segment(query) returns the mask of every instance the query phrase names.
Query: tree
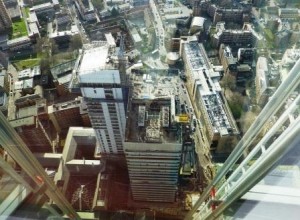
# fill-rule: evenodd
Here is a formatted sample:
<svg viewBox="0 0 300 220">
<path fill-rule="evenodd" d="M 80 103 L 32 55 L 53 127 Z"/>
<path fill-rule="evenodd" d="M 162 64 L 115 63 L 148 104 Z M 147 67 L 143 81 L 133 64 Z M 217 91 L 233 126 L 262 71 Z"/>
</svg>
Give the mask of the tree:
<svg viewBox="0 0 300 220">
<path fill-rule="evenodd" d="M 230 74 L 225 74 L 220 82 L 221 85 L 224 89 L 224 93 L 226 97 L 226 89 L 229 88 L 232 92 L 236 87 L 236 80 L 235 76 L 234 76 Z"/>
<path fill-rule="evenodd" d="M 40 54 L 42 54 L 44 51 L 44 46 L 47 44 L 48 40 L 46 37 L 41 37 L 43 38 L 38 38 L 36 44 L 34 45 L 34 49 L 35 53 Z"/>
<path fill-rule="evenodd" d="M 233 92 L 228 99 L 228 103 L 233 115 L 235 119 L 239 119 L 241 116 L 243 112 L 243 108 L 245 99 L 242 95 L 236 92 Z"/>
<path fill-rule="evenodd" d="M 42 58 L 44 59 L 41 59 L 40 63 L 40 67 L 42 75 L 48 75 L 50 72 L 50 61 L 51 63 L 50 59 L 46 58 Z"/>
<path fill-rule="evenodd" d="M 54 54 L 58 53 L 59 51 L 59 49 L 57 43 L 56 44 L 55 40 L 51 39 L 53 40 L 50 40 L 51 51 L 51 55 Z"/>
<path fill-rule="evenodd" d="M 76 50 L 81 49 L 83 44 L 80 35 L 76 35 L 72 36 L 72 37 L 69 44 L 69 50 L 72 51 Z"/>
<path fill-rule="evenodd" d="M 111 15 L 115 17 L 119 16 L 119 12 L 118 11 L 114 6 L 111 11 Z"/>
<path fill-rule="evenodd" d="M 257 116 L 257 114 L 255 112 L 249 111 L 247 112 L 243 114 L 242 114 L 240 122 L 241 122 L 241 128 L 242 132 L 244 132 L 245 133 L 255 120 Z"/>
<path fill-rule="evenodd" d="M 104 5 L 103 0 L 92 0 L 92 3 L 97 10 L 100 11 L 103 9 L 104 9 Z"/>
</svg>

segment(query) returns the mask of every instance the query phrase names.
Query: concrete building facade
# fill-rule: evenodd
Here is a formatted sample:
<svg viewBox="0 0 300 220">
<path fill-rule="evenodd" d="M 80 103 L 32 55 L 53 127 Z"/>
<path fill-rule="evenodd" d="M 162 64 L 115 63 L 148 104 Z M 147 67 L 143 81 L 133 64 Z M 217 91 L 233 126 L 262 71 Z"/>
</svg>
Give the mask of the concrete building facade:
<svg viewBox="0 0 300 220">
<path fill-rule="evenodd" d="M 256 45 L 256 42 L 258 37 L 254 31 L 254 30 L 249 28 L 249 25 L 245 23 L 243 29 L 241 30 L 229 30 L 225 29 L 225 23 L 223 22 L 219 22 L 216 26 L 216 32 L 212 37 L 212 45 L 215 47 L 219 47 L 221 43 L 228 45 L 232 47 L 241 47 L 245 46 L 250 47 Z"/>
<path fill-rule="evenodd" d="M 123 91 L 121 84 L 120 74 L 114 60 L 119 60 L 114 55 L 115 48 L 109 46 L 107 42 L 98 42 L 86 46 L 80 55 L 75 65 L 73 77 L 77 82 L 85 101 L 92 126 L 95 130 L 96 137 L 99 145 L 97 150 L 98 154 L 102 153 L 115 154 L 123 153 L 123 144 L 126 120 L 125 117 L 125 107 Z"/>
<path fill-rule="evenodd" d="M 55 138 L 55 134 L 53 125 L 49 119 L 46 108 L 45 103 L 41 103 L 36 105 L 22 108 L 18 109 L 16 113 L 17 116 L 15 120 L 11 120 L 10 123 L 16 130 L 22 139 L 32 152 L 37 153 L 45 153 L 54 152 L 54 147 L 53 149 Z"/>
<path fill-rule="evenodd" d="M 9 31 L 9 30 L 12 26 L 12 22 L 4 3 L 3 0 L 0 0 L 0 32 L 4 32 Z"/>
<path fill-rule="evenodd" d="M 82 103 L 82 99 L 78 98 L 74 99 L 76 100 L 56 104 L 49 106 L 48 107 L 48 111 L 49 117 L 53 124 L 57 132 L 64 135 L 68 132 L 69 127 L 78 126 L 84 126 L 85 124 L 84 125 L 83 115 L 88 113 L 83 112 L 81 107 Z"/>
<path fill-rule="evenodd" d="M 226 74 L 229 74 L 236 75 L 237 64 L 237 60 L 233 55 L 229 46 L 225 46 L 224 44 L 221 44 L 219 51 L 219 57 L 223 66 L 225 75 Z"/>
<path fill-rule="evenodd" d="M 187 142 L 184 135 L 189 136 L 184 129 L 189 122 L 189 116 L 181 111 L 178 96 L 178 92 L 176 86 L 179 80 L 164 73 L 159 71 L 155 72 L 149 71 L 142 75 L 133 74 L 132 84 L 135 86 L 132 89 L 132 98 L 128 106 L 128 111 L 126 125 L 126 132 L 124 146 L 124 151 L 126 158 L 130 182 L 132 199 L 136 202 L 149 206 L 149 202 L 162 203 L 171 203 L 175 202 L 176 198 L 179 170 L 182 165 L 181 161 L 185 142 Z M 164 204 L 168 206 L 171 204 Z"/>
<path fill-rule="evenodd" d="M 176 197 L 178 178 L 178 174 L 181 158 L 182 146 L 179 127 L 171 125 L 171 107 L 176 108 L 171 103 L 171 98 L 158 98 L 160 99 L 132 100 L 130 108 L 131 110 L 127 121 L 126 138 L 124 145 L 124 149 L 126 157 L 129 174 L 132 196 L 134 201 L 159 202 L 174 202 Z"/>
</svg>

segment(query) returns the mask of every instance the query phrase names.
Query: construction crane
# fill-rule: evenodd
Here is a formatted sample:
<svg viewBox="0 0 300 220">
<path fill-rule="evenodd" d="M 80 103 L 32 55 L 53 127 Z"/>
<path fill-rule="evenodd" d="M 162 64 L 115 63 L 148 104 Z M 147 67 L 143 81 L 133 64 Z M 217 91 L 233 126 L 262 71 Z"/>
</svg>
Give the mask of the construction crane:
<svg viewBox="0 0 300 220">
<path fill-rule="evenodd" d="M 128 82 L 127 84 L 126 68 L 127 60 L 125 54 L 125 37 L 122 33 L 120 36 L 120 41 L 118 54 L 119 66 L 120 75 L 121 79 L 121 83 L 123 86 L 127 86 Z"/>
<path fill-rule="evenodd" d="M 289 73 L 287 78 L 283 81 L 256 119 L 237 145 L 215 177 L 212 181 L 206 188 L 190 212 L 186 215 L 185 220 L 197 219 L 198 220 L 217 219 L 223 214 L 225 210 L 233 205 L 233 203 L 243 196 L 264 177 L 281 158 L 290 150 L 300 145 L 300 119 L 299 115 L 300 97 L 299 93 L 300 75 L 300 59 L 295 65 Z M 254 147 L 252 146 L 258 137 L 264 126 L 272 116 L 278 118 L 272 127 L 260 140 Z M 242 158 L 243 162 L 238 162 Z"/>
</svg>

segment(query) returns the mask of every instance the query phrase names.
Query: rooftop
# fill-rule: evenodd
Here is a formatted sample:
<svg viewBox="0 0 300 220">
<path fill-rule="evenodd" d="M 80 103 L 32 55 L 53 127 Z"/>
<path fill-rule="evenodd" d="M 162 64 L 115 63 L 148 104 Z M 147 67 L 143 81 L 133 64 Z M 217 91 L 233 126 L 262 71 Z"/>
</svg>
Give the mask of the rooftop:
<svg viewBox="0 0 300 220">
<path fill-rule="evenodd" d="M 82 83 L 120 83 L 120 79 L 119 72 L 113 64 L 113 52 L 111 47 L 105 42 L 100 42 L 99 46 L 94 44 L 87 46 L 83 51 L 79 58 L 79 61 L 77 71 L 79 78 L 79 82 Z"/>
<path fill-rule="evenodd" d="M 132 98 L 137 99 L 151 99 L 163 97 L 168 97 L 176 95 L 178 93 L 176 89 L 178 82 L 178 80 L 173 77 L 165 75 L 162 70 L 161 71 L 157 70 L 155 71 L 150 71 L 142 75 L 132 75 L 131 79 L 133 84 Z"/>
<path fill-rule="evenodd" d="M 14 84 L 14 89 L 16 90 L 20 90 L 24 89 L 33 88 L 34 84 L 33 78 L 29 78 L 31 79 L 25 79 L 20 81 L 16 81 Z"/>
<path fill-rule="evenodd" d="M 109 45 L 112 46 L 116 47 L 115 39 L 114 38 L 111 33 L 107 33 L 106 32 L 105 37 Z"/>
<path fill-rule="evenodd" d="M 14 44 L 29 43 L 31 42 L 30 38 L 28 36 L 24 36 L 22 37 L 21 37 L 10 40 L 7 42 L 8 46 L 13 46 Z"/>
<path fill-rule="evenodd" d="M 206 19 L 203 17 L 194 17 L 192 21 L 191 27 L 192 26 L 196 26 L 203 27 L 204 23 Z"/>
<path fill-rule="evenodd" d="M 39 34 L 39 30 L 37 24 L 38 23 L 32 22 L 27 24 L 29 25 L 28 26 L 30 31 L 29 35 Z"/>
<path fill-rule="evenodd" d="M 37 11 L 42 10 L 49 9 L 53 8 L 53 4 L 49 2 L 47 3 L 45 3 L 33 6 L 34 7 L 30 8 L 30 11 Z"/>
<path fill-rule="evenodd" d="M 80 107 L 81 103 L 81 100 L 80 99 L 76 99 L 76 100 L 69 101 L 67 102 L 59 103 L 49 106 L 48 107 L 48 113 L 51 113 L 57 111 L 61 111 L 73 108 L 77 108 Z"/>
<path fill-rule="evenodd" d="M 16 128 L 14 127 L 27 126 L 33 125 L 35 124 L 35 120 L 34 116 L 30 116 L 30 117 L 23 118 L 10 121 L 10 123 L 12 126 L 12 127 Z"/>
<path fill-rule="evenodd" d="M 132 98 L 129 109 L 128 118 L 126 124 L 127 128 L 126 141 L 131 142 L 160 143 L 179 143 L 179 135 L 176 130 L 170 128 L 176 123 L 175 108 L 175 96 L 178 95 L 179 90 L 177 88 L 179 81 L 179 79 L 172 76 L 169 76 L 165 70 L 150 70 L 142 75 L 136 74 L 132 74 L 131 81 L 133 85 Z"/>
<path fill-rule="evenodd" d="M 294 65 L 296 62 L 300 57 L 300 49 L 287 49 L 284 54 L 282 60 L 280 64 L 281 66 L 280 70 L 281 80 L 284 80 L 288 75 L 290 70 Z"/>
<path fill-rule="evenodd" d="M 29 18 L 28 18 L 30 22 L 38 22 L 38 19 L 35 12 L 30 12 L 29 14 Z"/>
<path fill-rule="evenodd" d="M 36 76 L 41 75 L 40 66 L 34 66 L 34 67 L 26 69 L 23 70 L 18 73 L 18 79 L 32 78 L 32 77 Z"/>
<path fill-rule="evenodd" d="M 211 65 L 208 60 L 205 50 L 202 44 L 198 44 L 197 42 L 187 42 L 184 46 L 186 57 L 187 63 L 190 67 L 191 71 L 190 70 L 191 81 L 194 81 L 197 86 L 197 90 L 196 93 L 199 93 L 201 96 L 203 104 L 207 113 L 207 115 L 213 128 L 215 133 L 219 132 L 222 135 L 228 135 L 233 129 L 226 111 L 225 112 L 226 108 L 221 99 L 222 99 L 221 88 L 218 81 L 219 79 L 218 75 L 212 69 Z"/>
<path fill-rule="evenodd" d="M 269 85 L 269 81 L 268 74 L 269 70 L 268 66 L 268 62 L 267 58 L 263 57 L 259 57 L 257 63 L 256 73 L 256 77 L 259 82 L 259 85 L 256 86 L 260 86 L 260 90 L 262 91 L 266 90 Z"/>
<path fill-rule="evenodd" d="M 192 15 L 192 10 L 186 7 L 187 6 L 181 6 L 183 7 L 166 8 L 163 9 L 164 14 L 163 17 L 167 20 L 178 19 L 183 18 L 190 17 L 191 13 Z"/>
<path fill-rule="evenodd" d="M 72 60 L 62 63 L 51 68 L 51 72 L 53 79 L 58 81 L 60 85 L 61 84 L 69 84 L 72 78 L 72 71 L 75 65 L 76 61 L 76 59 L 75 59 L 73 60 Z"/>
<path fill-rule="evenodd" d="M 167 98 L 145 99 L 138 99 L 132 100 L 130 110 L 130 114 L 128 114 L 126 134 L 126 142 L 158 143 L 180 143 L 180 132 L 179 128 L 172 128 L 172 108 L 176 109 L 171 97 L 165 97 Z"/>
</svg>

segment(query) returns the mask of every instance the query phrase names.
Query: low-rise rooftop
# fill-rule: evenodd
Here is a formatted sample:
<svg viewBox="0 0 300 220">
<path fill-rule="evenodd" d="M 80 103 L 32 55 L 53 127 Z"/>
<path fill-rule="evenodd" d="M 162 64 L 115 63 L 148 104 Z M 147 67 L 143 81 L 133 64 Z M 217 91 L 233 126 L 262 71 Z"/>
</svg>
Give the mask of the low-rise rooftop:
<svg viewBox="0 0 300 220">
<path fill-rule="evenodd" d="M 220 133 L 220 135 L 227 135 L 233 131 L 238 129 L 233 129 L 232 120 L 225 109 L 226 107 L 222 100 L 221 87 L 220 87 L 218 74 L 213 74 L 214 72 L 212 66 L 209 62 L 203 45 L 193 41 L 194 42 L 186 42 L 184 45 L 184 49 L 186 57 L 186 62 L 190 69 L 190 80 L 196 84 L 195 86 L 196 90 L 195 92 L 197 97 L 197 93 L 201 96 L 201 100 L 198 100 L 204 105 L 207 116 L 212 126 L 215 133 Z"/>
<path fill-rule="evenodd" d="M 41 75 L 40 66 L 33 66 L 35 67 L 25 69 L 19 72 L 18 75 L 18 79 L 34 78 L 32 77 L 36 76 Z"/>
</svg>

